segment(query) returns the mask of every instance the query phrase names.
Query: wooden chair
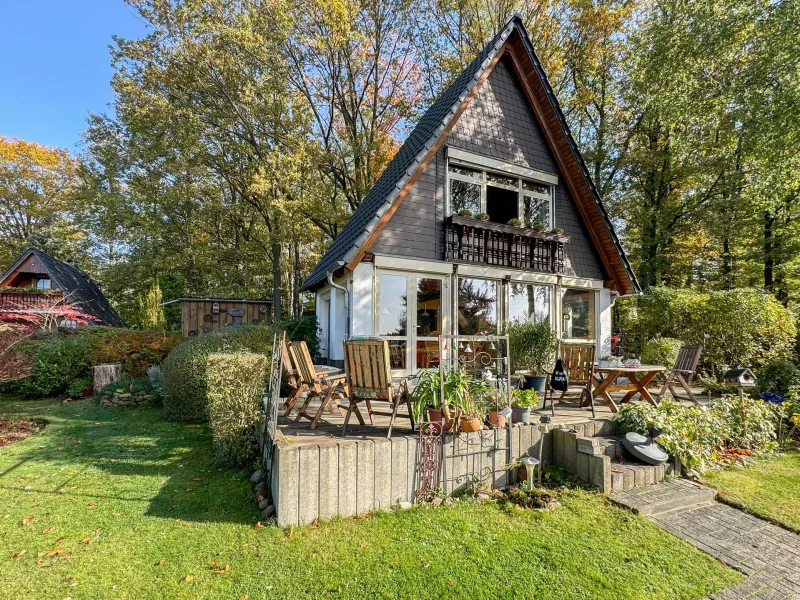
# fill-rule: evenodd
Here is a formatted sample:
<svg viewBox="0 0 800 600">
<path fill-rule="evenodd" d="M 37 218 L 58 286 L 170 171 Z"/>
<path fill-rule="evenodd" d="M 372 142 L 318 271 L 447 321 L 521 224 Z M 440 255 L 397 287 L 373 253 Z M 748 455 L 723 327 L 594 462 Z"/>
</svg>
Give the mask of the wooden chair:
<svg viewBox="0 0 800 600">
<path fill-rule="evenodd" d="M 326 407 L 333 415 L 335 411 L 331 404 L 332 400 L 343 417 L 345 412 L 339 401 L 344 395 L 344 387 L 345 375 L 330 375 L 316 372 L 305 341 L 289 342 L 288 347 L 289 353 L 296 368 L 302 390 L 308 393 L 295 419 L 296 422 L 304 418 L 311 420 L 310 429 L 315 429 Z M 317 397 L 321 398 L 321 403 L 315 415 L 312 417 L 306 412 L 313 399 Z"/>
<path fill-rule="evenodd" d="M 674 368 L 666 372 L 666 377 L 662 387 L 656 398 L 659 401 L 668 390 L 675 399 L 686 399 L 699 403 L 689 386 L 694 378 L 703 348 L 703 345 L 681 346 Z M 677 394 L 675 390 L 676 384 L 679 384 L 687 394 L 688 398 L 683 398 Z"/>
<path fill-rule="evenodd" d="M 364 426 L 365 422 L 358 405 L 363 401 L 366 405 L 371 425 L 375 425 L 374 416 L 390 416 L 387 438 L 391 438 L 392 429 L 397 417 L 409 418 L 413 432 L 415 424 L 408 402 L 408 394 L 405 380 L 401 382 L 399 391 L 394 388 L 391 376 L 391 367 L 388 341 L 376 337 L 364 339 L 354 339 L 344 342 L 345 366 L 349 404 L 342 431 L 342 436 L 346 435 L 347 427 L 351 414 L 355 413 L 360 424 Z M 389 402 L 392 412 L 380 412 L 373 410 L 372 405 L 374 401 Z M 398 409 L 404 403 L 408 414 L 399 414 Z"/>
<path fill-rule="evenodd" d="M 594 344 L 577 343 L 579 344 L 560 344 L 559 354 L 569 381 L 568 389 L 562 392 L 558 400 L 578 401 L 581 407 L 589 405 L 594 419 L 595 415 L 595 408 L 592 393 L 592 389 L 596 348 Z M 548 377 L 548 386 L 542 408 L 546 408 L 547 395 L 550 395 L 551 413 L 555 414 L 553 397 L 554 393 Z"/>
<path fill-rule="evenodd" d="M 280 341 L 279 345 L 282 356 L 284 368 L 287 374 L 288 383 L 290 387 L 290 391 L 284 404 L 285 409 L 284 417 L 288 417 L 305 388 L 300 382 L 297 370 L 292 361 L 289 351 L 286 336 L 286 332 L 282 331 L 280 335 Z"/>
</svg>

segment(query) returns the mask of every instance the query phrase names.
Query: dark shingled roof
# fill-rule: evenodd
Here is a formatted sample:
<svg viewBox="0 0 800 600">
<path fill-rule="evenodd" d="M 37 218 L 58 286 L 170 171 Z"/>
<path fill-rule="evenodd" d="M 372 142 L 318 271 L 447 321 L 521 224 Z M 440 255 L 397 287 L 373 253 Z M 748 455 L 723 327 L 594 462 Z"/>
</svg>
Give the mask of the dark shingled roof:
<svg viewBox="0 0 800 600">
<path fill-rule="evenodd" d="M 544 84 L 555 112 L 562 126 L 601 213 L 607 229 L 619 253 L 635 291 L 641 291 L 597 192 L 539 60 L 534 51 L 520 16 L 516 13 L 509 21 L 437 100 L 428 109 L 331 246 L 304 283 L 301 291 L 312 290 L 325 281 L 328 272 L 335 270 L 352 259 L 420 164 L 429 150 L 433 146 L 511 33 L 516 29 L 522 38 L 540 78 Z"/>
<path fill-rule="evenodd" d="M 47 253 L 36 248 L 32 247 L 23 252 L 15 263 L 10 266 L 0 277 L 0 281 L 4 280 L 11 272 L 29 256 L 33 254 L 48 273 L 54 287 L 60 289 L 76 309 L 93 317 L 94 324 L 115 327 L 127 327 L 126 323 L 122 320 L 110 304 L 99 288 L 90 278 L 71 264 L 58 260 Z"/>
</svg>

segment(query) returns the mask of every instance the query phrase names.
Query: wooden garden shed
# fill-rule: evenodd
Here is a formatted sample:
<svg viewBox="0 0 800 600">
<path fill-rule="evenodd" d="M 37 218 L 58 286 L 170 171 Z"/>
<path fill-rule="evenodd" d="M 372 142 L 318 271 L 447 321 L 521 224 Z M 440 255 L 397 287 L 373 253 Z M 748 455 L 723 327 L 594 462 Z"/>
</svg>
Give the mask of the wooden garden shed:
<svg viewBox="0 0 800 600">
<path fill-rule="evenodd" d="M 183 337 L 192 337 L 227 327 L 248 324 L 270 323 L 272 319 L 272 300 L 251 300 L 228 298 L 191 298 L 187 297 L 164 302 L 161 306 L 179 302 L 181 306 L 181 329 Z"/>
</svg>

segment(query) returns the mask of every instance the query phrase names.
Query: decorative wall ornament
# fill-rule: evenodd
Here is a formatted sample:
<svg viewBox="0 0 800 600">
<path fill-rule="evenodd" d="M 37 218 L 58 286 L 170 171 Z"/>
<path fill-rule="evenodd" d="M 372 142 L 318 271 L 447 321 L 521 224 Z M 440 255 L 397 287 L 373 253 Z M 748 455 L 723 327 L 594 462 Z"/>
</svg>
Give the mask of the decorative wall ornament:
<svg viewBox="0 0 800 600">
<path fill-rule="evenodd" d="M 246 310 L 238 308 L 237 309 L 233 309 L 229 311 L 229 315 L 232 317 L 240 317 L 244 316 Z"/>
<path fill-rule="evenodd" d="M 424 422 L 419 424 L 419 439 L 417 463 L 417 487 L 415 491 L 415 499 L 417 503 L 433 500 L 441 492 L 441 475 L 443 459 L 443 444 L 444 428 L 442 422 Z"/>
<path fill-rule="evenodd" d="M 219 314 L 220 310 L 220 306 L 219 303 L 213 303 L 212 308 L 212 313 L 215 314 Z"/>
</svg>

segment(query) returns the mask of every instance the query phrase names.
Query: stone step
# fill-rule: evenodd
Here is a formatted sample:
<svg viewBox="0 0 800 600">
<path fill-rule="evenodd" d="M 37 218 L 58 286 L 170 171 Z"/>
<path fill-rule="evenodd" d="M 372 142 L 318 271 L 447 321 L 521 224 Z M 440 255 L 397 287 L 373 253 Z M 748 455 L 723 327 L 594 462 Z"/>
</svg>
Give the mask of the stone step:
<svg viewBox="0 0 800 600">
<path fill-rule="evenodd" d="M 714 502 L 715 491 L 690 480 L 676 478 L 652 485 L 624 490 L 616 490 L 607 496 L 611 501 L 638 514 L 645 516 L 652 516 Z"/>
</svg>

